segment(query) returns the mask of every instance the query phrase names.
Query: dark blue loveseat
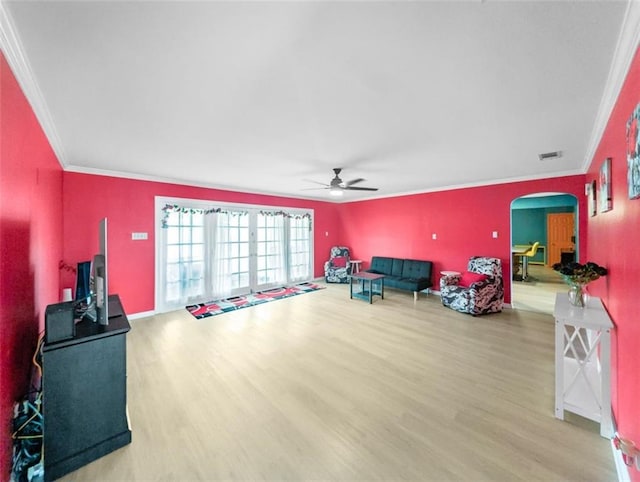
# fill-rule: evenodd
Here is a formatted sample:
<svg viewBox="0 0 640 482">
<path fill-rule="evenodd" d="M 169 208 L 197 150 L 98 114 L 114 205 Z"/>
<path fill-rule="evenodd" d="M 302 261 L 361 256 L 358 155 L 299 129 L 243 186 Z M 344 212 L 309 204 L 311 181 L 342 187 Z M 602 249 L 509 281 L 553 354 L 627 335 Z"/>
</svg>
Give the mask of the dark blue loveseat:
<svg viewBox="0 0 640 482">
<path fill-rule="evenodd" d="M 385 275 L 384 282 L 384 286 L 401 290 L 413 291 L 415 301 L 417 297 L 418 292 L 432 287 L 432 267 L 433 263 L 429 261 L 405 259 L 375 256 L 372 259 L 370 268 L 364 271 Z"/>
</svg>

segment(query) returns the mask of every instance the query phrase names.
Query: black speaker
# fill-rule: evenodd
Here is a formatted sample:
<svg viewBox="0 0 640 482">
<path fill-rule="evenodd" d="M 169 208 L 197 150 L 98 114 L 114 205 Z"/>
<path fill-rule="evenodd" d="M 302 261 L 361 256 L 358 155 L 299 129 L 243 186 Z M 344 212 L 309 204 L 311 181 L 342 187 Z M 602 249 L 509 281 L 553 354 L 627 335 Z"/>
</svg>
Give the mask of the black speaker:
<svg viewBox="0 0 640 482">
<path fill-rule="evenodd" d="M 45 343 L 52 343 L 63 340 L 72 339 L 75 335 L 74 308 L 74 302 L 71 301 L 48 305 L 45 312 Z"/>
</svg>

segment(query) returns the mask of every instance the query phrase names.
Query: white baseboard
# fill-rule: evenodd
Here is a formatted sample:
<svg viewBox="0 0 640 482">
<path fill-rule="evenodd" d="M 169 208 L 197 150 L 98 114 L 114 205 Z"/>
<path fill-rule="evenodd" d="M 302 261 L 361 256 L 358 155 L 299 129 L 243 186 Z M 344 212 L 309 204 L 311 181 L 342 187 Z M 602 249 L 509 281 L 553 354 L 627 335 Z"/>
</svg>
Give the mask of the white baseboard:
<svg viewBox="0 0 640 482">
<path fill-rule="evenodd" d="M 613 437 L 610 442 L 611 446 L 612 454 L 614 461 L 619 482 L 631 482 L 630 469 L 625 463 L 622 456 L 622 452 L 615 447 Z M 614 416 L 612 416 L 613 431 L 617 436 L 617 423 Z M 637 470 L 640 470 L 640 466 L 636 465 Z"/>
<path fill-rule="evenodd" d="M 150 311 L 142 312 L 131 314 L 127 314 L 127 318 L 131 321 L 132 320 L 149 317 L 154 315 L 157 313 L 153 310 Z"/>
<path fill-rule="evenodd" d="M 611 441 L 611 447 L 615 464 L 619 482 L 631 482 L 629 471 L 629 467 L 624 463 L 622 456 L 622 452 L 616 448 L 612 439 Z"/>
</svg>

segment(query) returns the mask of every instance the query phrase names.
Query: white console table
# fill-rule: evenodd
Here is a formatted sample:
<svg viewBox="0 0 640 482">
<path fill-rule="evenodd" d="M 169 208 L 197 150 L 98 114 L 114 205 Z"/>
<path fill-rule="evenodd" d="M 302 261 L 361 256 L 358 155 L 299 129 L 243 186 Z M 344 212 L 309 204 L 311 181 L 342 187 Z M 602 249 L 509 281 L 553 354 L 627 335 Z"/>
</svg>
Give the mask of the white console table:
<svg viewBox="0 0 640 482">
<path fill-rule="evenodd" d="M 600 423 L 600 435 L 609 438 L 613 436 L 610 389 L 610 336 L 613 325 L 599 298 L 591 298 L 584 308 L 572 306 L 566 293 L 557 293 L 554 312 L 556 322 L 555 331 L 556 384 L 555 389 L 555 417 L 564 420 L 564 409 Z"/>
</svg>

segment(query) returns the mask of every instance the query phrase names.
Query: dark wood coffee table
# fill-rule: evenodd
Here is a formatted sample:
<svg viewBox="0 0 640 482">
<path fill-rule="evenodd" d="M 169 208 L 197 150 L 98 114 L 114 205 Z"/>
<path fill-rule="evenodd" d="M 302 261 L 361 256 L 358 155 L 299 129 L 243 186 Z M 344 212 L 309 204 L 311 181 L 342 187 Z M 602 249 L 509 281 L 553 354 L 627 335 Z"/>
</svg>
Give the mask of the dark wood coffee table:
<svg viewBox="0 0 640 482">
<path fill-rule="evenodd" d="M 366 272 L 360 272 L 358 273 L 353 273 L 350 277 L 350 299 L 353 299 L 354 297 L 368 301 L 371 305 L 374 295 L 378 295 L 384 300 L 384 279 L 385 275 Z M 354 292 L 354 280 L 359 280 L 361 283 L 361 290 Z"/>
</svg>

